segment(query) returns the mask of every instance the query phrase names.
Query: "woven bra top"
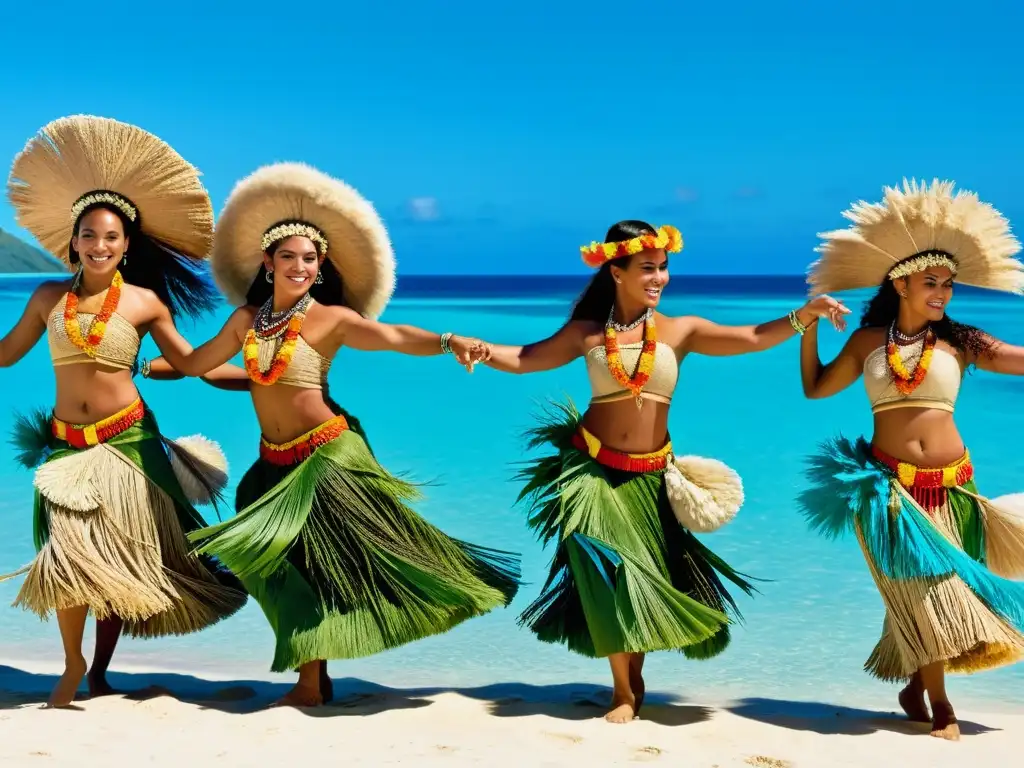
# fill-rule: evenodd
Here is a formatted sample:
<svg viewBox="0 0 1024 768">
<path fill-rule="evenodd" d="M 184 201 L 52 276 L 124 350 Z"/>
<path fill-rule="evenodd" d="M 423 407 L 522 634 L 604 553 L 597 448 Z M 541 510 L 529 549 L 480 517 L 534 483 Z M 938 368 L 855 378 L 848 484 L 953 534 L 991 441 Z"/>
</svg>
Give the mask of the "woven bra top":
<svg viewBox="0 0 1024 768">
<path fill-rule="evenodd" d="M 906 407 L 931 408 L 953 413 L 963 375 L 957 357 L 935 346 L 927 373 L 916 389 L 911 394 L 903 394 L 897 389 L 888 366 L 886 347 L 880 347 L 873 350 L 865 360 L 863 373 L 865 386 L 873 414 L 889 410 Z M 920 356 L 921 346 L 912 345 L 908 347 L 898 347 L 907 371 L 913 371 Z"/>
<path fill-rule="evenodd" d="M 632 392 L 622 387 L 609 371 L 605 347 L 599 344 L 588 351 L 585 358 L 588 376 L 591 387 L 591 403 L 605 403 L 634 397 Z M 667 403 L 671 401 L 677 383 L 679 363 L 672 347 L 662 342 L 657 342 L 653 370 L 641 394 L 641 398 Z M 636 369 L 643 343 L 619 344 L 619 348 L 623 366 L 626 372 L 632 374 Z"/>
<path fill-rule="evenodd" d="M 307 343 L 300 334 L 297 338 L 293 354 L 288 366 L 277 381 L 277 383 L 308 389 L 324 389 L 331 364 L 331 360 L 323 356 Z M 284 333 L 276 338 L 262 339 L 257 335 L 259 369 L 264 372 L 269 369 L 277 352 L 284 341 Z"/>
<path fill-rule="evenodd" d="M 114 312 L 107 323 L 103 336 L 97 348 L 95 357 L 91 357 L 75 345 L 68 336 L 65 326 L 64 315 L 67 298 L 66 293 L 47 317 L 47 336 L 53 366 L 91 363 L 124 370 L 131 370 L 136 361 L 140 346 L 140 339 L 134 326 L 120 314 Z M 78 312 L 79 327 L 83 337 L 88 337 L 95 319 L 95 314 Z"/>
</svg>

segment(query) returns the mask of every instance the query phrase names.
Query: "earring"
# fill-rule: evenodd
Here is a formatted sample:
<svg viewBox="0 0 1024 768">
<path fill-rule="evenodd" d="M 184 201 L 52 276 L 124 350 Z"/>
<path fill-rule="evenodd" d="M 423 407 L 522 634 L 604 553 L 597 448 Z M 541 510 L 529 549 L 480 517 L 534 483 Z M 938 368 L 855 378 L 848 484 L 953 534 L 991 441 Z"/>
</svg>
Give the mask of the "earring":
<svg viewBox="0 0 1024 768">
<path fill-rule="evenodd" d="M 273 272 L 272 270 L 268 270 L 265 274 L 265 279 L 267 283 L 273 283 Z"/>
<path fill-rule="evenodd" d="M 315 284 L 322 284 L 323 280 L 322 273 L 320 272 L 319 271 L 314 281 Z"/>
<path fill-rule="evenodd" d="M 125 252 L 122 257 L 121 266 L 125 266 L 127 263 L 127 252 Z"/>
</svg>

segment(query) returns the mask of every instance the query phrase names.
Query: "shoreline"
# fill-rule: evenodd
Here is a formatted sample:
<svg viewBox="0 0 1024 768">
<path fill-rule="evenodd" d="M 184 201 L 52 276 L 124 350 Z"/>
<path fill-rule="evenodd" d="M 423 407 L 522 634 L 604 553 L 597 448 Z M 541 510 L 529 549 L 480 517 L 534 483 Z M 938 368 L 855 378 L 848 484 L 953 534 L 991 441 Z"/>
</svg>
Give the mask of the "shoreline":
<svg viewBox="0 0 1024 768">
<path fill-rule="evenodd" d="M 716 705 L 651 691 L 639 719 L 621 726 L 604 722 L 610 690 L 586 684 L 543 686 L 510 683 L 460 690 L 391 688 L 360 680 L 334 677 L 336 700 L 318 709 L 267 708 L 288 689 L 293 681 L 225 680 L 154 671 L 112 672 L 109 680 L 121 693 L 94 699 L 80 698 L 67 710 L 41 709 L 54 675 L 0 665 L 0 720 L 9 721 L 0 744 L 0 763 L 29 766 L 46 757 L 46 764 L 93 768 L 123 762 L 170 768 L 188 760 L 223 766 L 267 765 L 297 757 L 318 762 L 344 756 L 346 764 L 478 765 L 487 762 L 502 765 L 612 765 L 654 762 L 666 765 L 778 768 L 887 765 L 901 763 L 959 767 L 967 761 L 997 765 L 1024 746 L 1024 712 L 993 714 L 958 709 L 963 738 L 956 744 L 929 737 L 927 725 L 915 724 L 888 712 L 827 703 L 752 698 Z"/>
</svg>

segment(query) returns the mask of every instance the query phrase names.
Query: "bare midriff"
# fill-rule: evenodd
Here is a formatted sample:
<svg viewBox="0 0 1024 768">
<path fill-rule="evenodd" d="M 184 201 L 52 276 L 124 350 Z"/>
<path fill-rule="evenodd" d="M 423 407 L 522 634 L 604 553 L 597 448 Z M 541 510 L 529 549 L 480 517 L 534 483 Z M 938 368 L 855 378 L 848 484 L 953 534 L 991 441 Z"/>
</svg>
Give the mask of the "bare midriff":
<svg viewBox="0 0 1024 768">
<path fill-rule="evenodd" d="M 93 362 L 54 366 L 56 381 L 56 401 L 53 414 L 59 419 L 72 424 L 91 424 L 117 413 L 130 405 L 140 396 L 134 383 L 131 371 L 99 365 Z"/>
<path fill-rule="evenodd" d="M 637 408 L 635 399 L 631 396 L 624 399 L 606 403 L 590 404 L 583 418 L 583 426 L 609 448 L 620 452 L 638 454 L 656 451 L 664 446 L 668 438 L 668 424 L 669 404 L 652 400 L 645 400 L 641 409 Z"/>
<path fill-rule="evenodd" d="M 269 442 L 281 444 L 291 441 L 331 419 L 336 415 L 325 402 L 323 390 L 297 387 L 289 385 L 279 384 L 268 386 L 253 384 L 250 389 L 252 398 L 262 435 Z"/>
<path fill-rule="evenodd" d="M 966 449 L 954 421 L 953 414 L 948 411 L 928 408 L 906 407 L 875 414 L 872 443 L 882 451 L 902 461 L 924 468 L 933 468 L 946 466 L 960 459 L 964 454 Z"/>
</svg>

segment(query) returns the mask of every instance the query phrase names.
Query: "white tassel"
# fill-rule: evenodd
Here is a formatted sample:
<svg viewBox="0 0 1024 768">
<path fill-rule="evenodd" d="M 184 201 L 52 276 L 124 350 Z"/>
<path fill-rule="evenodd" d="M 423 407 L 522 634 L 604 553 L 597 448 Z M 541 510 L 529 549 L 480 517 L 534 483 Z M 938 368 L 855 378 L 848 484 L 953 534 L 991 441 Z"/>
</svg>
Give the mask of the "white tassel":
<svg viewBox="0 0 1024 768">
<path fill-rule="evenodd" d="M 208 503 L 212 498 L 207 486 L 219 491 L 226 486 L 228 478 L 228 464 L 225 456 L 218 443 L 198 434 L 173 440 L 168 453 L 173 471 L 187 498 L 193 503 Z M 194 467 L 179 456 L 178 450 L 189 455 Z M 201 473 L 206 485 L 197 476 L 197 470 Z"/>
<path fill-rule="evenodd" d="M 734 518 L 745 500 L 741 478 L 736 472 L 718 460 L 695 456 L 676 457 L 668 463 L 664 477 L 668 498 L 677 520 L 685 527 L 694 533 L 705 533 L 714 531 L 728 523 Z"/>
</svg>

